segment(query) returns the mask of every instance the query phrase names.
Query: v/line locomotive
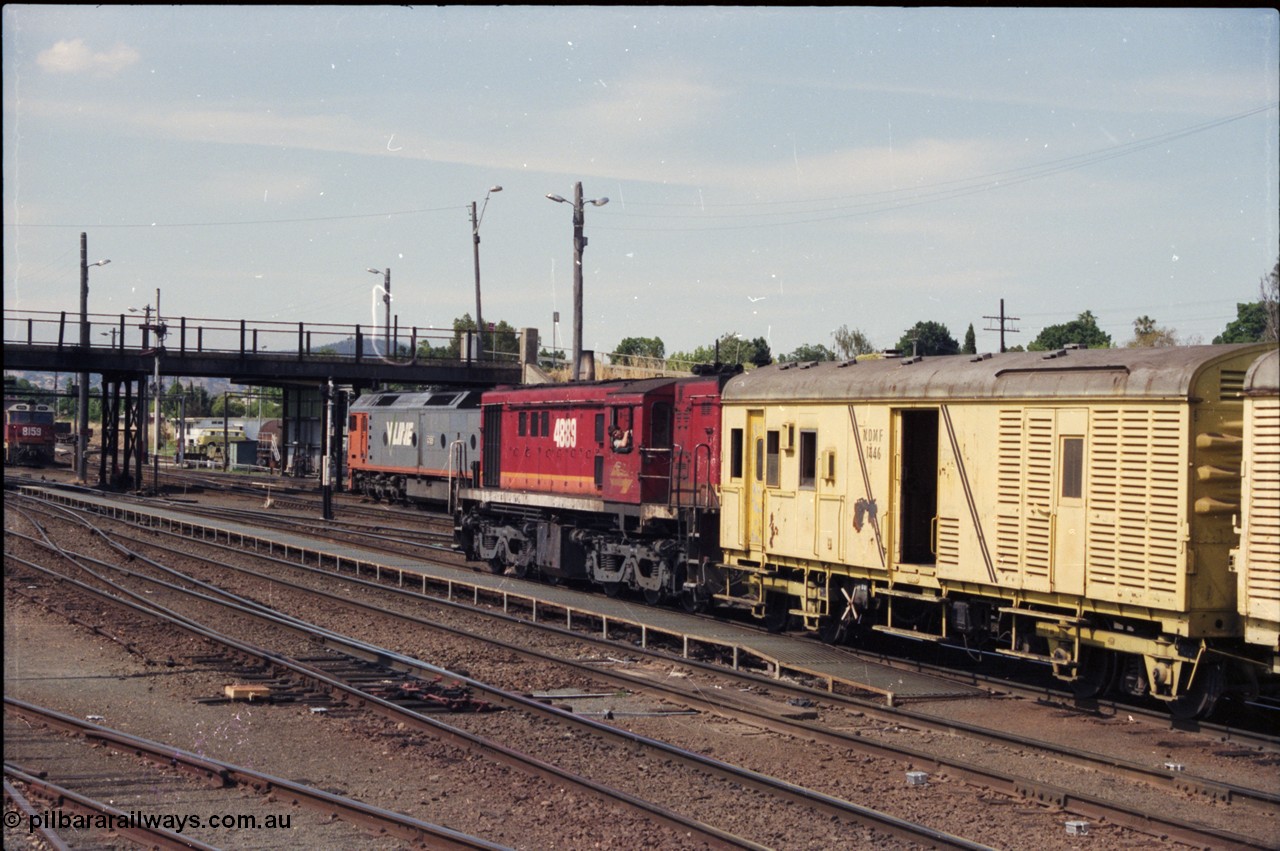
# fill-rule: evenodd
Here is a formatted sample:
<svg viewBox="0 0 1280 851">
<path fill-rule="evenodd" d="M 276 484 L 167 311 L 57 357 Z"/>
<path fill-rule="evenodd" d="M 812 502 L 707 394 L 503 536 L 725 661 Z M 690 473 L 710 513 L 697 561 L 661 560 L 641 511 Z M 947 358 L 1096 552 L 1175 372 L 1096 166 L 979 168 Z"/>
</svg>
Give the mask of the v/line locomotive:
<svg viewBox="0 0 1280 851">
<path fill-rule="evenodd" d="M 775 629 L 802 628 L 833 642 L 857 641 L 870 631 L 1000 653 L 1045 663 L 1083 698 L 1111 690 L 1159 699 L 1177 716 L 1206 716 L 1227 687 L 1251 690 L 1280 673 L 1280 355 L 1264 346 L 1206 346 L 1171 349 L 1084 350 L 776 365 L 741 374 L 499 389 L 484 393 L 472 415 L 480 430 L 479 457 L 446 459 L 442 469 L 454 480 L 457 545 L 493 570 L 593 583 L 611 595 L 630 588 L 652 603 L 678 599 L 689 610 L 738 607 Z M 390 444 L 396 427 L 383 426 L 365 440 Z M 458 426 L 449 444 L 477 449 Z"/>
<path fill-rule="evenodd" d="M 4 415 L 4 463 L 40 466 L 54 461 L 56 439 L 55 412 L 51 406 L 33 401 L 6 399 Z"/>
<path fill-rule="evenodd" d="M 452 492 L 452 484 L 470 472 L 478 455 L 480 391 L 438 389 L 422 392 L 385 391 L 361 396 L 348 407 L 348 465 L 350 490 L 377 501 L 446 505 Z"/>
</svg>

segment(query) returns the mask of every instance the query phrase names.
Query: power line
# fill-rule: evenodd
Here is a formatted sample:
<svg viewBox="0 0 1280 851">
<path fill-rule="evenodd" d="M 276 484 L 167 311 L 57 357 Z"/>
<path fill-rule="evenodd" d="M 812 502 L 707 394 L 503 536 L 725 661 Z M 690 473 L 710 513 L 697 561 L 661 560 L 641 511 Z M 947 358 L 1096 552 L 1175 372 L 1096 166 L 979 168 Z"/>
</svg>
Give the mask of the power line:
<svg viewBox="0 0 1280 851">
<path fill-rule="evenodd" d="M 1007 351 L 1005 340 L 1006 331 L 1013 333 L 1019 333 L 1019 328 L 1008 328 L 1006 323 L 1020 321 L 1019 317 L 1006 316 L 1004 298 L 1000 299 L 1000 308 L 998 316 L 984 316 L 983 319 L 994 320 L 998 320 L 999 324 L 998 328 L 987 327 L 983 330 L 998 330 L 1000 334 L 1000 352 L 1002 353 Z"/>
<path fill-rule="evenodd" d="M 1000 189 L 1086 167 L 1211 130 L 1277 108 L 1275 102 L 1232 115 L 1115 146 L 1021 167 L 924 185 L 905 190 L 889 190 L 853 195 L 783 201 L 763 201 L 705 205 L 692 203 L 632 202 L 629 206 L 718 208 L 751 206 L 759 207 L 840 202 L 853 202 L 825 210 L 765 211 L 712 215 L 719 220 L 808 215 L 814 217 L 757 224 L 706 226 L 698 230 L 729 230 L 774 226 L 808 224 L 869 215 L 960 198 L 973 194 Z M 443 207 L 414 209 L 349 215 L 239 221 L 105 224 L 31 224 L 7 222 L 13 228 L 112 228 L 119 229 L 250 226 L 327 222 L 426 214 L 460 209 L 455 204 Z M 674 219 L 707 219 L 701 215 L 627 213 L 624 208 L 617 214 L 634 218 Z M 670 230 L 688 230 L 687 224 L 676 228 L 635 228 L 601 225 L 599 229 L 659 232 Z"/>
</svg>

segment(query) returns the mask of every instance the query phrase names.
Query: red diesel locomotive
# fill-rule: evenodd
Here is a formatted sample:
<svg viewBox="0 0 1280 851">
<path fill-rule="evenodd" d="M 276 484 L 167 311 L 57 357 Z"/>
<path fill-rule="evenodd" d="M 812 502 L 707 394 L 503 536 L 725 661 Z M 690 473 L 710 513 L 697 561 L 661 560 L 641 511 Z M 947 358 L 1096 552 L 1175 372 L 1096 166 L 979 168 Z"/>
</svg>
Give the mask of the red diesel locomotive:
<svg viewBox="0 0 1280 851">
<path fill-rule="evenodd" d="M 481 409 L 482 455 L 480 482 L 459 491 L 456 518 L 458 544 L 470 559 L 486 561 L 494 572 L 538 573 L 550 581 L 580 580 L 598 584 L 610 596 L 625 588 L 641 592 L 649 603 L 680 597 L 691 610 L 704 603 L 691 580 L 700 565 L 719 558 L 720 393 L 727 374 L 688 377 L 502 388 L 484 394 Z"/>
<path fill-rule="evenodd" d="M 43 465 L 53 461 L 56 438 L 55 431 L 55 416 L 53 408 L 48 405 L 25 401 L 6 400 L 4 426 L 5 464 Z"/>
</svg>

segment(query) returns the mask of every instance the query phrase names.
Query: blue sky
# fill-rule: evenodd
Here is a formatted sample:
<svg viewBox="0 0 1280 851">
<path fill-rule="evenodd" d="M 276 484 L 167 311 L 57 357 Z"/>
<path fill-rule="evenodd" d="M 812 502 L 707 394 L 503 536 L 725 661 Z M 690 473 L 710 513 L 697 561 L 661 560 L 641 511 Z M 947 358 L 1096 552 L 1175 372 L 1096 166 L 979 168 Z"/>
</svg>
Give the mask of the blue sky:
<svg viewBox="0 0 1280 851">
<path fill-rule="evenodd" d="M 584 347 L 609 352 L 624 336 L 662 337 L 669 353 L 709 343 L 724 332 L 767 338 L 776 354 L 830 338 L 844 324 L 889 347 L 917 320 L 944 322 L 958 340 L 972 322 L 982 351 L 999 346 L 991 320 L 1003 298 L 1021 333 L 1008 336 L 1013 345 L 1089 309 L 1120 344 L 1143 313 L 1187 338 L 1212 341 L 1280 254 L 1279 19 L 1274 9 L 1085 10 L 696 7 L 166 7 L 5 5 L 3 13 L 5 308 L 78 311 L 79 233 L 88 233 L 90 260 L 113 260 L 91 272 L 90 311 L 113 314 L 161 296 L 165 315 L 337 323 L 382 322 L 379 281 L 365 269 L 389 267 L 400 326 L 443 327 L 476 308 L 468 205 L 497 183 L 480 228 L 484 318 L 538 328 L 549 345 L 557 309 L 561 346 L 572 332 L 572 211 L 545 194 L 610 198 L 586 212 Z"/>
</svg>

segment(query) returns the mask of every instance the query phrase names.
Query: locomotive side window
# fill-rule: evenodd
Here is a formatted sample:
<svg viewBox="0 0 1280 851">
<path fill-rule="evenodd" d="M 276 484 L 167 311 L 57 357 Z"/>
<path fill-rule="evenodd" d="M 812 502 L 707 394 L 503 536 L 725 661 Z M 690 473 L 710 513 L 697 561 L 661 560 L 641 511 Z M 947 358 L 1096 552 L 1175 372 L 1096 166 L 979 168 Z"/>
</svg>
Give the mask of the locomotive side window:
<svg viewBox="0 0 1280 851">
<path fill-rule="evenodd" d="M 549 422 L 549 411 L 542 411 L 540 416 L 541 420 L 540 425 L 540 433 L 542 436 L 546 436 L 550 435 Z"/>
<path fill-rule="evenodd" d="M 671 443 L 672 409 L 669 404 L 662 402 L 654 405 L 651 414 L 651 426 L 649 440 L 649 446 L 653 448 L 669 448 Z"/>
<path fill-rule="evenodd" d="M 525 412 L 519 412 L 518 416 L 517 431 L 517 435 L 521 437 L 526 436 L 527 424 L 526 420 L 527 418 Z"/>
<path fill-rule="evenodd" d="M 757 438 L 755 444 L 755 463 L 754 468 L 756 481 L 761 481 L 763 477 L 764 465 L 764 440 Z"/>
<path fill-rule="evenodd" d="M 1083 497 L 1083 437 L 1065 437 L 1062 441 L 1062 456 L 1061 493 L 1062 498 L 1078 499 Z"/>
<path fill-rule="evenodd" d="M 766 431 L 767 446 L 766 451 L 766 476 L 765 485 L 771 487 L 780 487 L 780 432 L 776 430 Z"/>
<path fill-rule="evenodd" d="M 605 436 L 605 417 L 603 413 L 597 413 L 594 418 L 594 426 L 595 440 L 597 444 L 603 444 Z"/>
<path fill-rule="evenodd" d="M 743 475 L 744 451 L 744 433 L 742 428 L 733 428 L 731 432 L 730 467 L 730 479 L 741 479 Z"/>
<path fill-rule="evenodd" d="M 800 431 L 799 472 L 799 488 L 813 489 L 816 485 L 817 467 L 817 439 L 816 431 Z"/>
</svg>

